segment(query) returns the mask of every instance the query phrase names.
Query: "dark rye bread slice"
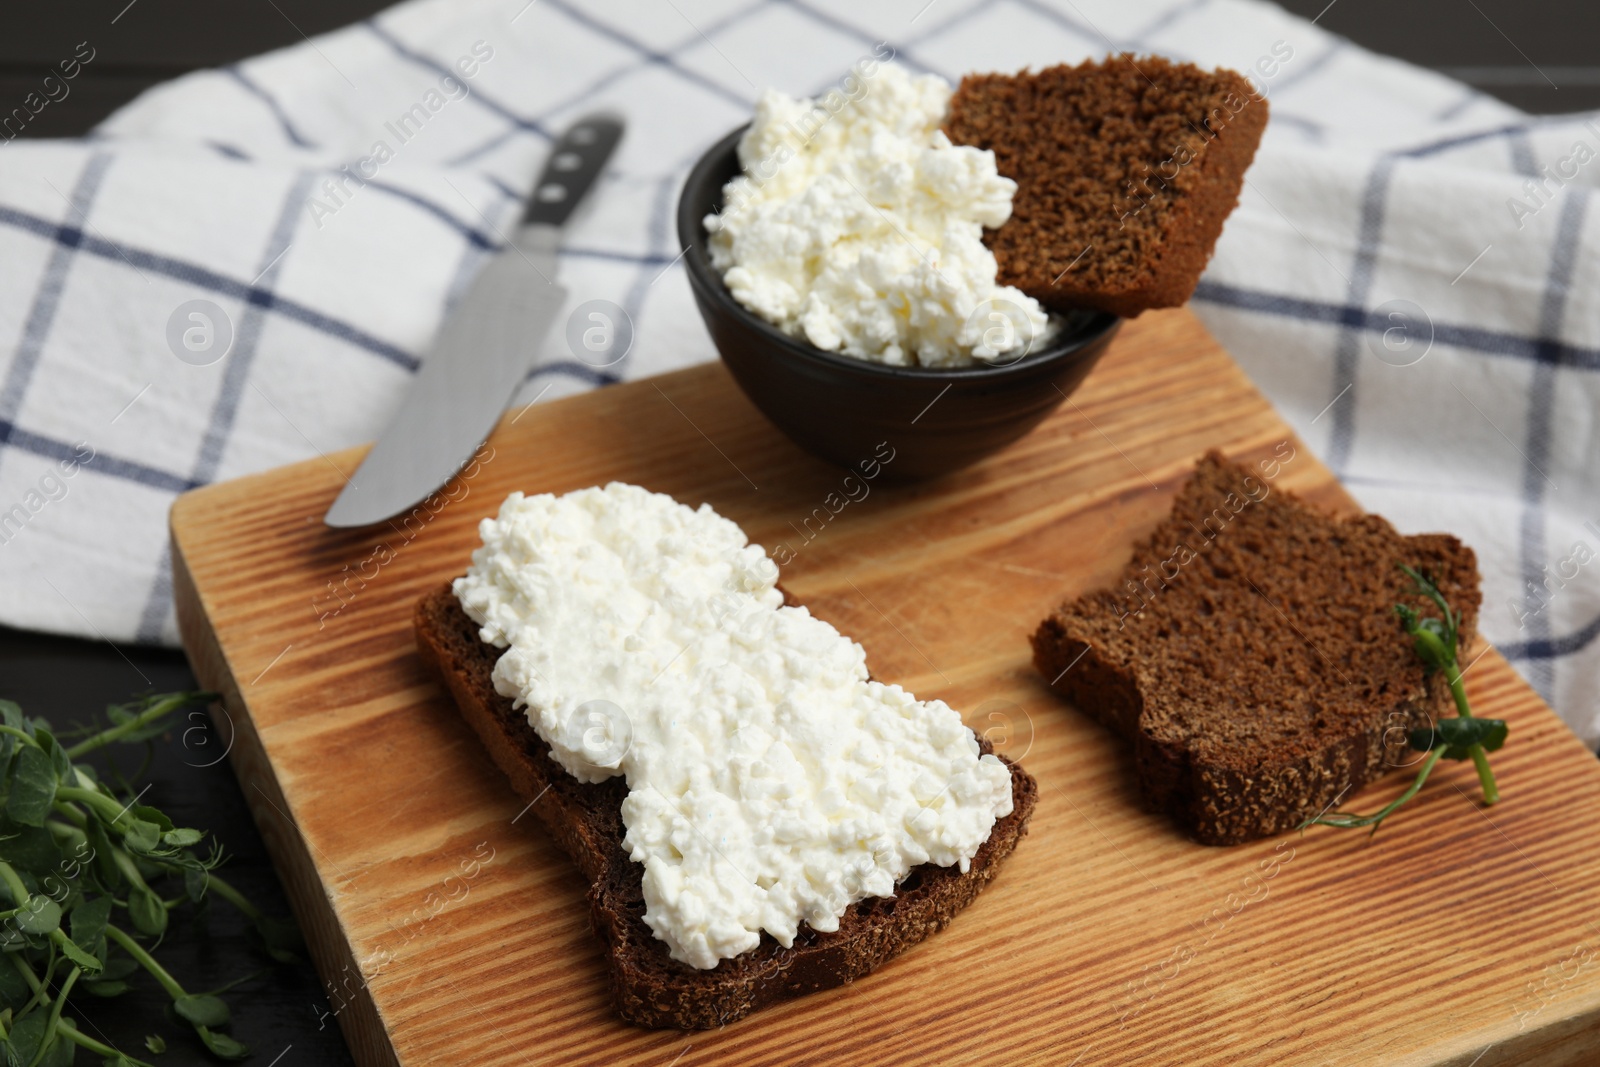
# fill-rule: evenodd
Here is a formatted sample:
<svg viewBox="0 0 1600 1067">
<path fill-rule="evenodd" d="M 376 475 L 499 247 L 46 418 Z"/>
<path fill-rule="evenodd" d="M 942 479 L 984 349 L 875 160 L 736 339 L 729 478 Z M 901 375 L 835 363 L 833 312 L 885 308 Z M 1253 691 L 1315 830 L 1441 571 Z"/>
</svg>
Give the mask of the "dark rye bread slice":
<svg viewBox="0 0 1600 1067">
<path fill-rule="evenodd" d="M 1193 292 L 1238 195 L 1268 119 L 1268 105 L 1244 76 L 1228 70 L 1205 71 L 1191 64 L 1125 54 L 1073 66 L 1061 65 L 1033 73 L 968 75 L 952 98 L 944 129 L 953 142 L 994 150 L 999 173 L 1018 182 L 1010 220 L 985 236 L 998 261 L 998 282 L 1016 287 L 1056 311 L 1087 307 L 1130 318 L 1147 309 L 1182 305 Z"/>
<path fill-rule="evenodd" d="M 623 1019 L 648 1027 L 710 1030 L 780 999 L 840 985 L 860 977 L 943 927 L 991 880 L 1024 833 L 1038 794 L 1034 779 L 1011 761 L 1014 811 L 999 821 L 963 875 L 956 867 L 919 866 L 898 884 L 895 897 L 864 900 L 846 910 L 835 933 L 818 933 L 803 924 L 792 948 L 786 949 L 764 933 L 757 948 L 705 971 L 671 959 L 643 920 L 642 869 L 621 848 L 625 830 L 619 809 L 628 789 L 620 776 L 601 783 L 580 783 L 550 757 L 549 750 L 511 700 L 496 693 L 491 674 L 501 650 L 484 642 L 447 584 L 420 599 L 413 616 L 420 658 L 441 677 L 459 710 L 514 787 L 590 883 L 588 897 L 593 928 L 605 948 L 613 1003 Z M 979 746 L 987 753 L 992 747 L 980 736 Z"/>
<path fill-rule="evenodd" d="M 1136 548 L 1117 588 L 1091 593 L 1064 605 L 1042 622 L 1032 639 L 1036 667 L 1075 705 L 1132 742 L 1138 788 L 1149 810 L 1169 812 L 1186 831 L 1205 844 L 1234 844 L 1295 828 L 1344 793 L 1344 806 L 1357 789 L 1399 764 L 1407 730 L 1454 711 L 1443 674 L 1426 675 L 1392 609 L 1399 602 L 1436 616 L 1399 567 L 1402 562 L 1430 576 L 1462 617 L 1462 642 L 1471 642 L 1481 596 L 1474 553 L 1444 533 L 1402 536 L 1379 515 L 1331 518 L 1270 485 L 1278 460 L 1241 468 L 1214 452 L 1207 455 L 1178 495 L 1170 515 Z"/>
</svg>

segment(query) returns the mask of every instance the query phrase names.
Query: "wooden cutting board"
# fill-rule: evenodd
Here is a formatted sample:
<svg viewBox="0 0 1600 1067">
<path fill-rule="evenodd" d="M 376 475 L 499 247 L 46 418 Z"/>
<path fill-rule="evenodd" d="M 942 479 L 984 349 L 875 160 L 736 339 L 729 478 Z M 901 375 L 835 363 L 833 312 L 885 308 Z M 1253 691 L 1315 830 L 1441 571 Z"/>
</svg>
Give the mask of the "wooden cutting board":
<svg viewBox="0 0 1600 1067">
<path fill-rule="evenodd" d="M 1492 649 L 1466 675 L 1476 710 L 1512 721 L 1510 744 L 1493 758 L 1505 799 L 1480 809 L 1471 765 L 1448 764 L 1376 838 L 1325 829 L 1234 848 L 1199 847 L 1137 806 L 1123 745 L 1050 692 L 1029 665 L 1028 633 L 1056 602 L 1114 579 L 1136 538 L 1156 524 L 1196 457 L 1212 445 L 1246 459 L 1294 449 L 1276 484 L 1343 511 L 1353 504 L 1191 315 L 1180 309 L 1130 321 L 1086 384 L 1041 427 L 1001 455 L 939 483 L 897 489 L 877 480 L 847 504 L 842 472 L 803 456 L 750 406 L 718 363 L 602 390 L 507 416 L 469 479 L 452 484 L 441 507 L 376 531 L 330 531 L 319 519 L 361 456 L 359 449 L 185 494 L 172 511 L 176 592 L 185 644 L 202 683 L 223 693 L 234 766 L 288 888 L 339 1021 L 361 1064 L 954 1064 L 1569 1065 L 1600 1063 L 1600 929 L 1589 916 L 1600 897 L 1600 764 Z M 1042 792 L 1029 834 L 992 886 L 944 932 L 852 986 L 788 1002 L 712 1033 L 634 1029 L 613 1017 L 578 875 L 508 788 L 416 658 L 409 618 L 418 595 L 465 569 L 479 523 L 510 490 L 562 492 L 616 478 L 713 506 L 770 549 L 786 546 L 785 587 L 866 647 L 874 675 L 944 699 L 1036 776 Z M 1402 788 L 1402 774 L 1362 794 L 1359 809 L 1372 809 Z"/>
</svg>

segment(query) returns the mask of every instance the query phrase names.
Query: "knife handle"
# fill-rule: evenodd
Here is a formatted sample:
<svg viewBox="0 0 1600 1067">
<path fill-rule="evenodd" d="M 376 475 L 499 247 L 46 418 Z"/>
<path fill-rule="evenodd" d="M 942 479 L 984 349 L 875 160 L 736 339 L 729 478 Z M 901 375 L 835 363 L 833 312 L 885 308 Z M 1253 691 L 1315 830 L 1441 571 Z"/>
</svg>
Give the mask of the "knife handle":
<svg viewBox="0 0 1600 1067">
<path fill-rule="evenodd" d="M 620 116 L 603 112 L 587 115 L 568 128 L 554 145 L 528 201 L 522 224 L 563 225 L 599 175 L 622 136 L 624 125 Z"/>
</svg>

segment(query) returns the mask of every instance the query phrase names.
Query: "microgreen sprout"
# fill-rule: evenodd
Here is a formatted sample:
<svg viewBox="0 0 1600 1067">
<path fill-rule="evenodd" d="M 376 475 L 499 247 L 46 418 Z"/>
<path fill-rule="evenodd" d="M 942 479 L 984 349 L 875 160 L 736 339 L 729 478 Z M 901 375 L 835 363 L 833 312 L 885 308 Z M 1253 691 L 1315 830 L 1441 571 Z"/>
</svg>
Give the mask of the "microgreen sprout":
<svg viewBox="0 0 1600 1067">
<path fill-rule="evenodd" d="M 1411 785 L 1385 807 L 1367 816 L 1337 811 L 1308 819 L 1301 827 L 1302 831 L 1314 824 L 1348 828 L 1370 827 L 1372 834 L 1390 814 L 1418 794 L 1440 759 L 1472 760 L 1477 770 L 1485 805 L 1492 805 L 1499 800 L 1498 787 L 1486 754 L 1502 747 L 1509 730 L 1504 720 L 1474 717 L 1471 711 L 1458 662 L 1461 615 L 1452 609 L 1436 584 L 1418 570 L 1402 564 L 1401 568 L 1411 579 L 1417 592 L 1439 608 L 1440 617 L 1422 616 L 1408 604 L 1397 604 L 1394 609 L 1406 634 L 1411 638 L 1413 652 L 1423 664 L 1427 675 L 1442 671 L 1450 689 L 1458 715 L 1408 731 L 1407 742 L 1411 749 L 1428 753 Z"/>
<path fill-rule="evenodd" d="M 213 693 L 180 693 L 152 697 L 107 709 L 110 723 L 67 746 L 40 719 L 27 718 L 13 702 L 0 701 L 0 1052 L 7 1067 L 64 1067 L 81 1047 L 113 1067 L 148 1066 L 145 1061 L 81 1032 L 67 1011 L 80 993 L 101 997 L 120 995 L 144 972 L 168 995 L 172 1019 L 188 1025 L 213 1056 L 232 1061 L 248 1055 L 247 1047 L 226 1033 L 230 1017 L 226 1003 L 213 993 L 191 994 L 152 954 L 174 910 L 219 896 L 241 911 L 252 925 L 254 938 L 274 960 L 292 960 L 299 945 L 291 927 L 268 918 L 213 872 L 223 854 L 214 842 L 201 854 L 202 830 L 176 826 L 161 810 L 138 802 L 139 793 L 123 784 L 119 793 L 79 758 L 109 745 L 148 742 L 171 728 L 182 711 L 211 702 Z M 159 1052 L 166 1046 L 158 1034 L 145 1039 L 148 1051 Z"/>
</svg>

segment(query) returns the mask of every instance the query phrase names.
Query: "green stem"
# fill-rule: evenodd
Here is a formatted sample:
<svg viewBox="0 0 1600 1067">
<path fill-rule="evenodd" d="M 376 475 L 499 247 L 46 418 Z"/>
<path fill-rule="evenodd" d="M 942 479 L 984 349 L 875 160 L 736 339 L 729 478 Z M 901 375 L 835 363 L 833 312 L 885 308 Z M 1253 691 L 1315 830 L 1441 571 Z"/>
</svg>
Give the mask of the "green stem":
<svg viewBox="0 0 1600 1067">
<path fill-rule="evenodd" d="M 1346 828 L 1354 828 L 1371 825 L 1375 831 L 1378 825 L 1398 808 L 1417 794 L 1444 753 L 1443 746 L 1433 750 L 1425 761 L 1412 785 L 1393 801 L 1378 812 L 1367 816 L 1352 816 L 1337 812 L 1311 820 L 1306 826 L 1318 824 Z"/>
<path fill-rule="evenodd" d="M 114 826 L 127 812 L 127 806 L 118 804 L 115 799 L 97 791 L 73 786 L 59 786 L 56 791 L 57 801 L 78 801 L 96 810 L 108 824 Z"/>
<path fill-rule="evenodd" d="M 33 974 L 31 967 L 21 957 L 21 953 L 8 952 L 25 978 L 32 991 L 32 997 L 16 1014 L 20 1016 L 39 1003 L 49 1004 L 48 989 L 53 977 L 56 960 L 56 948 L 52 942 L 43 980 L 39 979 Z M 6 883 L 19 905 L 19 910 L 29 908 L 33 900 L 13 868 L 6 862 L 0 860 L 0 879 Z"/>
<path fill-rule="evenodd" d="M 30 965 L 22 958 L 20 953 L 6 953 L 16 969 L 22 976 L 29 987 L 34 993 L 38 993 L 41 988 L 42 984 Z"/>
<path fill-rule="evenodd" d="M 66 754 L 71 760 L 112 743 L 192 701 L 197 700 L 202 694 L 183 693 L 171 695 L 125 722 L 94 735 L 67 749 Z"/>
<path fill-rule="evenodd" d="M 3 882 L 9 891 L 18 909 L 25 908 L 29 905 L 31 898 L 24 884 L 13 867 L 7 862 L 0 860 L 0 882 Z"/>
<path fill-rule="evenodd" d="M 1439 636 L 1426 629 L 1418 629 L 1411 632 L 1417 657 L 1425 663 L 1443 664 L 1454 660 L 1454 652 Z"/>
<path fill-rule="evenodd" d="M 53 806 L 57 812 L 81 828 L 86 828 L 88 821 L 87 815 L 75 807 L 59 799 L 59 788 L 58 791 L 58 798 Z"/>
<path fill-rule="evenodd" d="M 226 900 L 252 921 L 259 921 L 264 914 L 236 889 L 213 873 L 207 871 L 207 887 Z"/>
<path fill-rule="evenodd" d="M 1459 716 L 1463 718 L 1473 718 L 1463 682 L 1463 675 L 1453 658 L 1448 666 L 1449 684 Z"/>
<path fill-rule="evenodd" d="M 45 1005 L 50 1004 L 49 990 L 54 978 L 54 970 L 58 962 L 55 944 L 51 943 L 49 947 L 49 951 L 43 976 L 33 988 L 33 995 L 15 1015 L 21 1016 L 31 1010 L 36 1004 Z"/>
<path fill-rule="evenodd" d="M 61 1013 L 72 988 L 82 971 L 75 965 L 63 983 L 60 991 L 54 999 L 45 1027 L 43 1039 L 38 1049 L 28 1066 L 35 1067 L 39 1064 L 57 1036 Z"/>
<path fill-rule="evenodd" d="M 1490 807 L 1500 799 L 1496 780 L 1489 764 L 1487 755 L 1481 744 L 1474 744 L 1469 750 L 1479 778 L 1485 805 Z M 1449 668 L 1449 684 L 1459 717 L 1473 718 L 1463 680 L 1463 674 L 1452 658 Z"/>
<path fill-rule="evenodd" d="M 80 1032 L 73 1027 L 63 1027 L 60 1032 L 64 1036 L 79 1046 L 108 1059 L 113 1059 L 120 1057 L 140 1067 L 151 1067 L 146 1062 L 126 1055 L 111 1047 Z"/>
<path fill-rule="evenodd" d="M 1491 806 L 1499 800 L 1499 793 L 1496 780 L 1490 767 L 1486 753 L 1481 744 L 1475 744 L 1470 747 L 1469 751 L 1471 755 L 1479 777 L 1485 806 Z"/>
<path fill-rule="evenodd" d="M 86 835 L 81 827 L 71 825 L 55 820 L 47 820 L 43 826 L 58 838 L 73 843 L 86 841 Z"/>
<path fill-rule="evenodd" d="M 141 873 L 131 854 L 121 847 L 113 845 L 111 851 L 113 861 L 122 875 L 133 886 L 148 891 L 149 887 Z"/>
<path fill-rule="evenodd" d="M 0 734 L 9 734 L 17 737 L 38 748 L 38 743 L 31 735 L 24 731 L 8 725 L 0 725 Z"/>
<path fill-rule="evenodd" d="M 134 960 L 154 977 L 172 999 L 176 1000 L 188 996 L 179 982 L 168 972 L 141 946 L 128 934 L 112 924 L 107 924 L 105 930 L 106 936 L 125 950 Z"/>
</svg>

